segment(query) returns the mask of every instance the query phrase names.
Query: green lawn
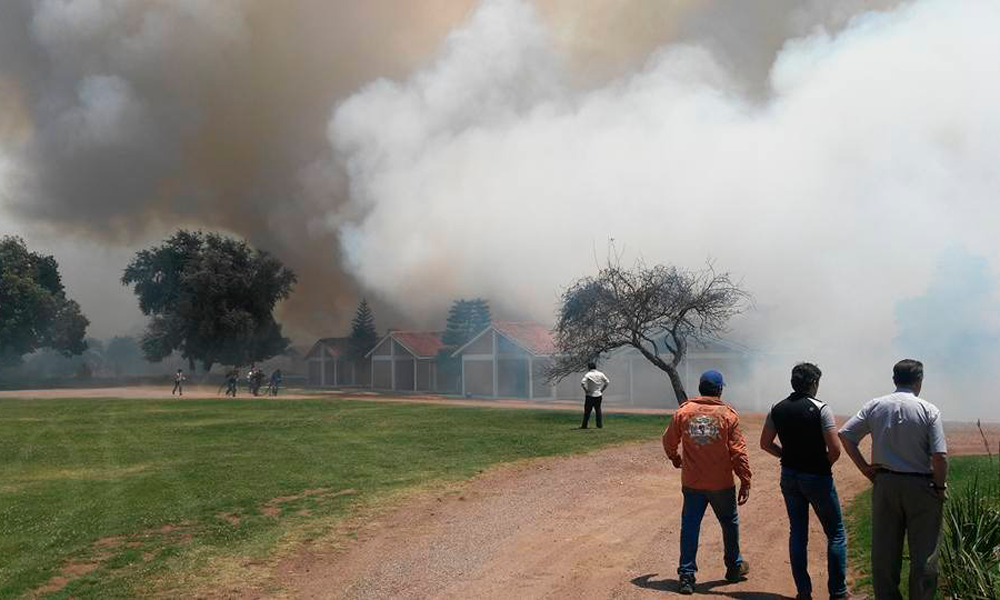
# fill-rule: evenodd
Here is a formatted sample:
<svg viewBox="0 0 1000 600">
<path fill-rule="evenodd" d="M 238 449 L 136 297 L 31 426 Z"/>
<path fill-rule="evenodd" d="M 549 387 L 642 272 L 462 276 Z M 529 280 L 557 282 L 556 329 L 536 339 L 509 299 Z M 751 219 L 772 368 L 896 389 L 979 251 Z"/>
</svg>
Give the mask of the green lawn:
<svg viewBox="0 0 1000 600">
<path fill-rule="evenodd" d="M 854 498 L 847 512 L 847 523 L 849 538 L 849 559 L 851 567 L 858 576 L 854 591 L 872 596 L 871 582 L 871 487 Z M 978 475 L 981 479 L 996 478 L 997 463 L 994 457 L 992 464 L 987 456 L 962 456 L 951 458 L 949 472 L 949 497 L 951 502 L 966 488 L 971 485 Z M 907 580 L 909 571 L 908 554 L 904 551 L 904 558 L 900 589 L 904 598 L 908 598 Z"/>
<path fill-rule="evenodd" d="M 656 438 L 666 425 L 666 417 L 611 414 L 603 430 L 576 431 L 577 412 L 491 409 L 326 400 L 159 401 L 104 399 L 52 400 L 0 400 L 0 595 L 0 599 L 22 596 L 61 577 L 50 597 L 129 597 L 173 585 L 197 585 L 209 559 L 214 566 L 236 556 L 265 560 L 291 535 L 320 536 L 359 507 L 409 488 L 468 478 L 489 465 L 506 461 L 590 450 L 608 444 Z"/>
</svg>

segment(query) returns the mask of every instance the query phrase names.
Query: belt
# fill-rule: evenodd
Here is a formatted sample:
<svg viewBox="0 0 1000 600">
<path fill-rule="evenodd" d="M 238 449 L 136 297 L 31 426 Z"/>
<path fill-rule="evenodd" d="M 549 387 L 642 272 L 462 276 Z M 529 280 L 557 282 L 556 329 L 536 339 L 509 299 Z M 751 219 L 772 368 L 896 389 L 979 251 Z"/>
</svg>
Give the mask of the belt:
<svg viewBox="0 0 1000 600">
<path fill-rule="evenodd" d="M 896 475 L 908 476 L 926 478 L 932 478 L 933 474 L 929 473 L 911 472 L 906 472 L 896 471 L 880 467 L 876 467 L 876 471 L 880 473 L 886 473 Z"/>
</svg>

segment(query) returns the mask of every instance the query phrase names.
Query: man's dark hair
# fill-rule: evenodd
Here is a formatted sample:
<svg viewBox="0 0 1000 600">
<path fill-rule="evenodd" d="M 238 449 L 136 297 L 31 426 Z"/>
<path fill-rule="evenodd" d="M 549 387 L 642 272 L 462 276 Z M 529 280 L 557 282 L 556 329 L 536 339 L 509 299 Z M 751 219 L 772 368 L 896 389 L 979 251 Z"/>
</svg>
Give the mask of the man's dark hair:
<svg viewBox="0 0 1000 600">
<path fill-rule="evenodd" d="M 822 373 L 820 369 L 814 364 L 806 362 L 798 363 L 792 370 L 791 379 L 791 384 L 794 391 L 798 393 L 805 394 L 809 392 L 811 386 L 820 380 Z"/>
<path fill-rule="evenodd" d="M 722 393 L 722 387 L 706 381 L 699 382 L 699 394 L 703 396 L 712 397 L 719 397 Z"/>
<path fill-rule="evenodd" d="M 923 366 L 922 362 L 912 359 L 905 359 L 897 362 L 893 369 L 893 382 L 898 386 L 907 386 L 916 384 L 922 381 L 923 375 Z"/>
<path fill-rule="evenodd" d="M 588 369 L 593 370 L 595 370 L 597 367 L 595 362 L 588 362 Z"/>
</svg>

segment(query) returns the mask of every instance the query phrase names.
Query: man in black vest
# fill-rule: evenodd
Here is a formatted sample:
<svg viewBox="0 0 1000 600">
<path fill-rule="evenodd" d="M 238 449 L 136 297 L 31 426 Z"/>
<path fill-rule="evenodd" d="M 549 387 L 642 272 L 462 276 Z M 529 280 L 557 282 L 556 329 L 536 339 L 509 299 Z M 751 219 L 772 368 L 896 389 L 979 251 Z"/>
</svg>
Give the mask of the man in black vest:
<svg viewBox="0 0 1000 600">
<path fill-rule="evenodd" d="M 760 441 L 763 450 L 779 458 L 782 466 L 781 485 L 790 524 L 789 552 L 791 568 L 799 599 L 812 599 L 812 584 L 808 572 L 807 549 L 810 505 L 816 513 L 827 537 L 828 590 L 831 599 L 847 597 L 846 574 L 846 537 L 839 500 L 832 476 L 831 466 L 839 458 L 841 450 L 834 418 L 828 406 L 816 399 L 821 372 L 815 364 L 801 362 L 792 369 L 791 384 L 794 391 L 789 397 L 774 405 L 768 414 Z M 780 441 L 780 446 L 774 443 L 776 435 Z"/>
</svg>

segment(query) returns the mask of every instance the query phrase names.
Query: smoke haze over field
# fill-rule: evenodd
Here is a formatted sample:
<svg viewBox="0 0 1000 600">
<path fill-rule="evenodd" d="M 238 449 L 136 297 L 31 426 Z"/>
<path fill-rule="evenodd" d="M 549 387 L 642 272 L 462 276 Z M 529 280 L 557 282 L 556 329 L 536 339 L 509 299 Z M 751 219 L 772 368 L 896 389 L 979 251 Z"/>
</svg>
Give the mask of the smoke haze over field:
<svg viewBox="0 0 1000 600">
<path fill-rule="evenodd" d="M 927 358 L 927 393 L 953 416 L 1000 417 L 995 403 L 975 400 L 1000 384 L 989 357 L 1000 357 L 996 272 L 1000 255 L 1000 129 L 999 4 L 982 0 L 919 0 L 912 2 L 553 0 L 440 1 L 429 3 L 222 0 L 212 3 L 108 0 L 25 0 L 0 3 L 0 152 L 9 164 L 0 186 L 6 208 L 5 229 L 80 241 L 93 251 L 125 255 L 180 225 L 229 230 L 277 254 L 300 274 L 300 285 L 283 315 L 304 338 L 332 333 L 349 319 L 359 292 L 376 300 L 380 326 L 438 326 L 451 298 L 486 296 L 500 316 L 551 321 L 559 292 L 571 279 L 592 272 L 613 237 L 626 258 L 698 268 L 708 259 L 739 276 L 756 297 L 758 309 L 735 324 L 738 336 L 771 356 L 760 383 L 766 396 L 783 392 L 789 366 L 800 359 L 817 360 L 825 373 L 823 393 L 843 413 L 887 386 L 892 362 L 906 355 Z M 86 277 L 115 289 L 121 266 L 102 261 Z M 101 303 L 81 300 L 85 311 L 99 324 Z"/>
</svg>

